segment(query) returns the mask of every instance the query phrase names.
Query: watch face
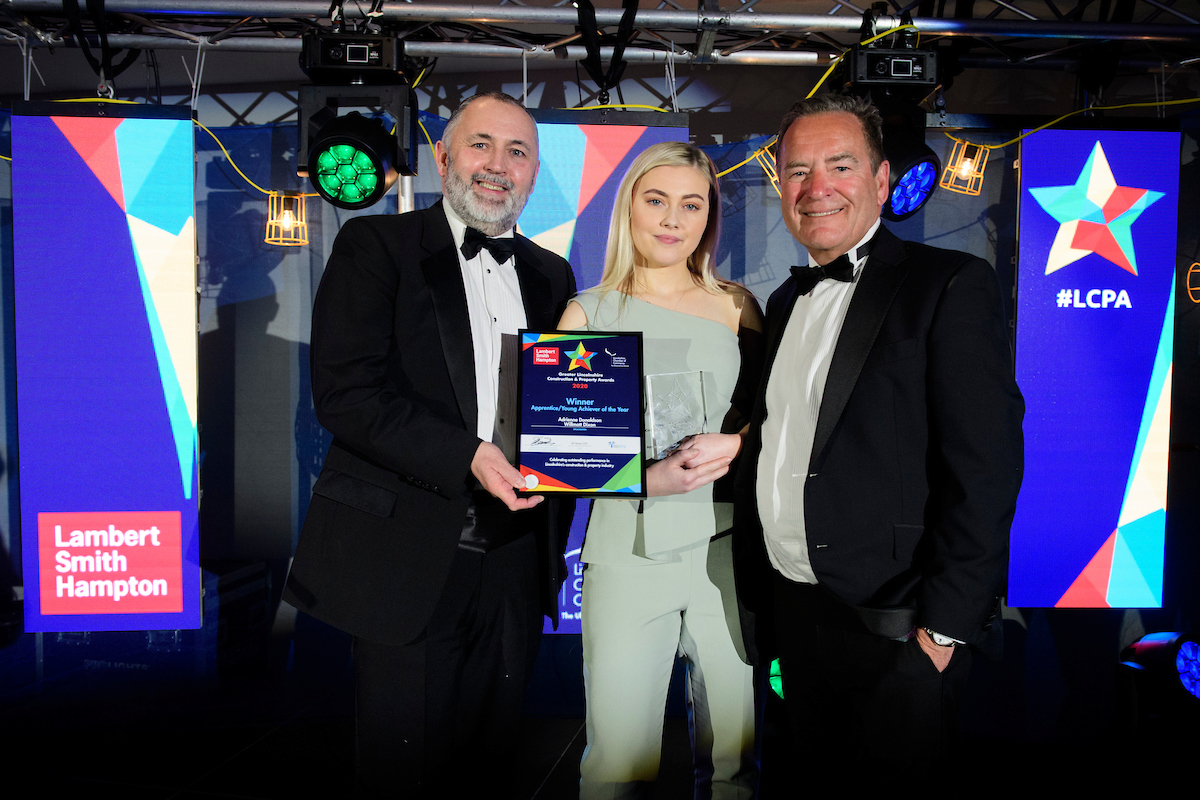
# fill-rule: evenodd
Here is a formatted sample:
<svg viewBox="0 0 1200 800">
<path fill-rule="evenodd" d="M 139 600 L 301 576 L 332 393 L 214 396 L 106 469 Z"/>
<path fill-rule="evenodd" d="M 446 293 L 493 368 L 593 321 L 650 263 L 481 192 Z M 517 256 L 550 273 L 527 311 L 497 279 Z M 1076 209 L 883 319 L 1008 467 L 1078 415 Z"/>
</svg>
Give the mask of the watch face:
<svg viewBox="0 0 1200 800">
<path fill-rule="evenodd" d="M 935 645 L 946 647 L 953 646 L 957 642 L 950 637 L 937 633 L 927 628 L 925 628 Z"/>
</svg>

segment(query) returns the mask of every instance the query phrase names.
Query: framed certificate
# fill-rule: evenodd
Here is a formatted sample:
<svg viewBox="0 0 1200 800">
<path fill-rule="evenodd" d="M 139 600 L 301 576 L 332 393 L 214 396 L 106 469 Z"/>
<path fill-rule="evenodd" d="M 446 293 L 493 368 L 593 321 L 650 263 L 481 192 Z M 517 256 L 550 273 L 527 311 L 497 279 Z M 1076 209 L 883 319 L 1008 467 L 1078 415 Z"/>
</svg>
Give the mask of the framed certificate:
<svg viewBox="0 0 1200 800">
<path fill-rule="evenodd" d="M 525 477 L 527 494 L 555 493 L 581 496 L 639 498 L 645 496 L 645 478 L 642 357 L 641 333 L 563 332 L 520 331 L 519 342 L 517 467 Z"/>
</svg>

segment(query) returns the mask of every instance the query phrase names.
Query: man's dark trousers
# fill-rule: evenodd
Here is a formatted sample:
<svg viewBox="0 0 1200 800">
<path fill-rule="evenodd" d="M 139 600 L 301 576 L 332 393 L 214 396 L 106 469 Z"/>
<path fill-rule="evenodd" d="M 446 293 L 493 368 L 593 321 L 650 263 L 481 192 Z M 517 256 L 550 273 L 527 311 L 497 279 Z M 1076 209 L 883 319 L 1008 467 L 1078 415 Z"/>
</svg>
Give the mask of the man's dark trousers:
<svg viewBox="0 0 1200 800">
<path fill-rule="evenodd" d="M 355 637 L 356 689 L 356 772 L 360 791 L 374 797 L 393 794 L 419 776 L 422 796 L 435 797 L 470 792 L 479 797 L 503 797 L 511 784 L 512 746 L 517 739 L 511 723 L 519 717 L 524 688 L 537 654 L 543 617 L 536 598 L 537 555 L 533 536 L 528 535 L 489 553 L 458 550 L 444 592 L 424 633 L 411 644 L 394 646 Z"/>
</svg>

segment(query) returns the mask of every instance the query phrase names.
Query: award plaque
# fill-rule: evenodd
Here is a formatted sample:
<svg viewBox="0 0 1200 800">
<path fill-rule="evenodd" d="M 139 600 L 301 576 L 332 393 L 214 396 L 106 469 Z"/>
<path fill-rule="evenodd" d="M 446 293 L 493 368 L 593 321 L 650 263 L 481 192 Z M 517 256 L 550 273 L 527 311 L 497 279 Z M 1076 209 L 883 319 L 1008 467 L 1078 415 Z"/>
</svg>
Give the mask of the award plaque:
<svg viewBox="0 0 1200 800">
<path fill-rule="evenodd" d="M 660 460 L 671 454 L 686 437 L 707 433 L 707 418 L 704 393 L 704 375 L 702 371 L 676 373 L 652 374 L 646 376 L 647 407 L 647 457 L 652 460 Z"/>
<path fill-rule="evenodd" d="M 645 437 L 643 415 L 642 343 L 641 333 L 557 332 L 521 331 L 519 368 L 517 466 L 526 479 L 526 494 L 563 494 L 580 496 L 637 498 L 645 496 Z"/>
</svg>

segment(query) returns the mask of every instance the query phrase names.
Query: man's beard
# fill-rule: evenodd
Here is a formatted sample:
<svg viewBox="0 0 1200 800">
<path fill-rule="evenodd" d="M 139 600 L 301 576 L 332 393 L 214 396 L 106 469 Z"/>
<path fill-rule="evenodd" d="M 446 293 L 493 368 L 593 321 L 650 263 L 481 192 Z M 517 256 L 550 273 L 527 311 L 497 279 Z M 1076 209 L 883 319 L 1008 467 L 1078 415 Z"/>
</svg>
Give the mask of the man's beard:
<svg viewBox="0 0 1200 800">
<path fill-rule="evenodd" d="M 475 228 L 489 236 L 497 236 L 512 228 L 523 209 L 528 196 L 528 191 L 518 191 L 514 183 L 508 179 L 484 173 L 473 175 L 469 181 L 464 180 L 455 168 L 453 159 L 448 157 L 444 189 L 445 198 L 455 212 L 468 226 Z M 484 181 L 502 186 L 509 190 L 502 200 L 492 202 L 476 195 L 473 190 L 474 181 Z"/>
</svg>

